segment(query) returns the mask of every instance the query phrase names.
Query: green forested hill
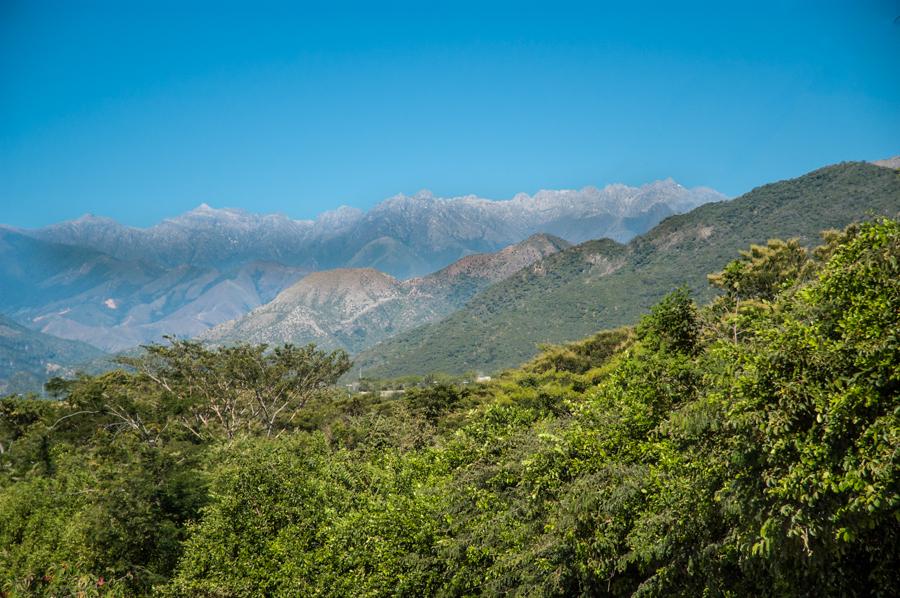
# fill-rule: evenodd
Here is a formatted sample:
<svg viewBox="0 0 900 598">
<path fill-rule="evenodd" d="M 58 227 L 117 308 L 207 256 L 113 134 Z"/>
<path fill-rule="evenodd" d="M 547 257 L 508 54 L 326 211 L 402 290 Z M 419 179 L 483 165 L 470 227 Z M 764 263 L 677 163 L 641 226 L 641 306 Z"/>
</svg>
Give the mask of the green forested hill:
<svg viewBox="0 0 900 598">
<path fill-rule="evenodd" d="M 49 377 L 73 374 L 73 367 L 102 357 L 104 353 L 98 349 L 81 342 L 62 339 L 28 329 L 0 315 L 0 395 L 11 393 L 37 391 Z"/>
<path fill-rule="evenodd" d="M 471 370 L 488 372 L 515 365 L 534 355 L 540 343 L 557 343 L 582 337 L 594 330 L 633 323 L 639 314 L 672 289 L 684 284 L 705 300 L 713 294 L 706 280 L 706 273 L 719 269 L 743 247 L 777 237 L 797 237 L 805 245 L 816 244 L 820 230 L 842 227 L 868 215 L 896 216 L 900 211 L 900 172 L 866 163 L 843 163 L 818 170 L 800 177 L 759 187 L 734 200 L 703 205 L 687 214 L 672 217 L 624 247 L 609 241 L 593 241 L 578 245 L 533 265 L 476 296 L 464 309 L 437 323 L 426 325 L 384 342 L 356 357 L 356 371 L 372 377 L 390 377 L 439 371 L 458 373 Z"/>
</svg>

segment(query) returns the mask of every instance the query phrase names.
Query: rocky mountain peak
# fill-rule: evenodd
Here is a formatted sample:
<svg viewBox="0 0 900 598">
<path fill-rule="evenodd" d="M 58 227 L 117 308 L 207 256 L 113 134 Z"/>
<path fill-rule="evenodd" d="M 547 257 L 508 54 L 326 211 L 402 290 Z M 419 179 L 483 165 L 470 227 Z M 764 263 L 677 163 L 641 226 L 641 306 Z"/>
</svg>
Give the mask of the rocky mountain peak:
<svg viewBox="0 0 900 598">
<path fill-rule="evenodd" d="M 391 276 L 371 268 L 340 268 L 311 273 L 284 291 L 276 297 L 275 302 L 279 303 L 292 302 L 319 303 L 332 301 L 338 298 L 345 299 L 349 297 L 362 301 L 364 296 L 381 295 L 393 292 L 399 281 Z"/>
<path fill-rule="evenodd" d="M 68 222 L 72 224 L 87 225 L 118 225 L 120 224 L 111 218 L 96 215 L 92 213 L 86 213 L 75 219 Z"/>
<path fill-rule="evenodd" d="M 321 213 L 314 221 L 315 225 L 321 229 L 325 229 L 328 227 L 343 227 L 356 222 L 365 214 L 360 209 L 345 205 L 338 206 L 338 208 Z"/>
<path fill-rule="evenodd" d="M 168 223 L 174 223 L 188 226 L 211 222 L 217 222 L 256 221 L 260 219 L 259 215 L 253 214 L 237 208 L 214 208 L 206 203 L 201 203 L 198 207 L 176 217 L 164 220 L 159 226 Z"/>
</svg>

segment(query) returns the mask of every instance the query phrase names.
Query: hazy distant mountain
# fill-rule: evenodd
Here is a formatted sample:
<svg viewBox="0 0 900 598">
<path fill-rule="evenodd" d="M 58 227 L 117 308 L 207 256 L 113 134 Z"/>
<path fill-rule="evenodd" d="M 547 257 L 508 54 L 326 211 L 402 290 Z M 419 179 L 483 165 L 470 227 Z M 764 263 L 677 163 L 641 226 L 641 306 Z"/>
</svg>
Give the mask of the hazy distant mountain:
<svg viewBox="0 0 900 598">
<path fill-rule="evenodd" d="M 21 232 L 38 239 L 92 249 L 128 261 L 139 261 L 164 267 L 187 266 L 226 269 L 251 261 L 266 261 L 311 270 L 345 267 L 374 268 L 400 278 L 427 274 L 471 253 L 493 252 L 538 232 L 547 232 L 577 242 L 591 238 L 608 237 L 624 241 L 649 229 L 663 218 L 725 197 L 708 188 L 687 189 L 669 179 L 638 187 L 611 185 L 601 189 L 541 191 L 533 196 L 520 194 L 507 201 L 494 201 L 470 196 L 442 200 L 425 191 L 412 196 L 399 195 L 383 201 L 368 212 L 345 207 L 321 215 L 316 221 L 296 221 L 282 215 L 258 215 L 232 209 L 214 209 L 204 204 L 192 211 L 145 229 L 124 226 L 108 219 L 89 216 L 35 230 Z"/>
<path fill-rule="evenodd" d="M 218 324 L 232 320 L 265 303 L 310 271 L 340 268 L 373 268 L 400 279 L 430 273 L 468 255 L 497 251 L 543 230 L 576 241 L 599 236 L 629 239 L 665 217 L 724 196 L 707 188 L 687 189 L 668 179 L 640 187 L 613 185 L 600 189 L 542 191 L 532 196 L 521 194 L 507 201 L 493 201 L 471 196 L 440 200 L 427 192 L 391 197 L 367 212 L 345 207 L 321 215 L 314 221 L 296 221 L 282 215 L 259 215 L 232 209 L 214 209 L 206 205 L 148 228 L 127 227 L 107 218 L 89 216 L 31 231 L 0 226 L 0 311 L 29 327 L 61 338 L 82 340 L 109 352 L 160 339 L 165 333 L 193 337 Z"/>
<path fill-rule="evenodd" d="M 721 268 L 751 243 L 763 243 L 772 238 L 798 237 L 804 244 L 817 244 L 820 230 L 841 227 L 872 214 L 896 217 L 900 212 L 900 173 L 864 163 L 844 163 L 821 169 L 798 178 L 765 185 L 731 201 L 704 205 L 686 214 L 669 218 L 626 246 L 607 240 L 586 242 L 547 257 L 475 295 L 464 308 L 441 320 L 396 336 L 364 352 L 355 359 L 356 367 L 371 376 L 386 377 L 442 371 L 456 373 L 471 370 L 490 371 L 519 364 L 536 354 L 538 343 L 557 343 L 581 338 L 598 330 L 631 323 L 666 293 L 684 283 L 702 300 L 712 296 L 705 275 Z"/>
<path fill-rule="evenodd" d="M 315 263 L 305 254 L 296 252 L 312 228 L 312 223 L 307 221 L 294 221 L 282 215 L 258 215 L 231 209 L 215 209 L 203 204 L 196 209 L 148 228 L 138 228 L 125 226 L 111 219 L 90 215 L 35 230 L 19 231 L 39 239 L 93 249 L 125 260 L 138 261 L 166 267 L 182 266 L 228 268 L 251 261 L 266 261 L 315 269 Z"/>
<path fill-rule="evenodd" d="M 625 240 L 647 230 L 666 216 L 687 211 L 703 203 L 725 199 L 721 194 L 706 188 L 686 189 L 670 179 L 639 187 L 612 185 L 599 189 L 590 187 L 580 190 L 542 191 L 532 196 L 520 194 L 507 201 L 493 201 L 471 196 L 448 199 L 437 198 L 427 191 L 412 196 L 398 195 L 383 202 L 364 215 L 353 213 L 346 234 L 327 237 L 311 236 L 312 253 L 320 265 L 374 267 L 401 278 L 433 271 L 471 253 L 492 252 L 539 232 L 545 232 L 576 242 L 598 237 L 608 237 Z"/>
<path fill-rule="evenodd" d="M 243 342 L 277 344 L 285 343 L 304 344 L 311 342 L 326 348 L 343 348 L 354 353 L 410 328 L 445 316 L 459 308 L 478 291 L 536 261 L 570 246 L 567 241 L 548 235 L 534 235 L 524 241 L 494 253 L 468 256 L 431 275 L 402 281 L 370 268 L 321 271 L 309 275 L 281 293 L 272 302 L 255 309 L 243 317 L 220 325 L 201 335 L 201 339 L 217 343 Z"/>
<path fill-rule="evenodd" d="M 73 374 L 77 366 L 102 357 L 103 353 L 95 348 L 83 343 L 60 339 L 28 329 L 0 315 L 0 396 L 20 392 L 40 391 L 44 382 L 52 376 L 61 376 Z"/>
<path fill-rule="evenodd" d="M 184 266 L 158 271 L 134 284 L 118 285 L 119 280 L 104 280 L 87 292 L 50 303 L 36 310 L 27 310 L 31 321 L 43 331 L 65 338 L 82 340 L 109 351 L 117 351 L 144 343 L 158 341 L 165 335 L 194 336 L 217 324 L 235 318 L 270 300 L 281 290 L 306 274 L 304 270 L 271 263 L 255 262 L 224 271 L 213 268 L 196 268 Z"/>
<path fill-rule="evenodd" d="M 168 267 L 136 260 L 124 260 L 92 249 L 55 243 L 33 238 L 14 230 L 0 228 L 0 310 L 38 331 L 67 339 L 84 341 L 107 351 L 115 351 L 158 340 L 165 334 L 196 335 L 217 324 L 234 318 L 267 301 L 308 272 L 300 268 L 264 262 L 250 262 L 228 270 L 184 265 Z"/>
</svg>

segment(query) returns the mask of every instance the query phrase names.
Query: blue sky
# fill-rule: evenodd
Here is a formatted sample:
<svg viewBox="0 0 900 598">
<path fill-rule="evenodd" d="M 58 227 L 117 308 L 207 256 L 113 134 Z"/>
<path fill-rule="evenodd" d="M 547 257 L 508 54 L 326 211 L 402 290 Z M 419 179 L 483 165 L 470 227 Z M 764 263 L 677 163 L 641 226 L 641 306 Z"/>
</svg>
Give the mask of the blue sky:
<svg viewBox="0 0 900 598">
<path fill-rule="evenodd" d="M 342 204 L 365 208 L 390 195 L 427 188 L 443 196 L 471 193 L 499 199 L 540 189 L 619 183 L 638 184 L 670 176 L 687 186 L 708 185 L 732 195 L 830 163 L 900 155 L 900 7 L 900 1 L 689 3 L 685 2 L 341 3 L 57 2 L 2 0 L 0 4 L 0 223 L 34 227 L 89 212 L 144 226 L 204 203 L 307 218 Z"/>
</svg>

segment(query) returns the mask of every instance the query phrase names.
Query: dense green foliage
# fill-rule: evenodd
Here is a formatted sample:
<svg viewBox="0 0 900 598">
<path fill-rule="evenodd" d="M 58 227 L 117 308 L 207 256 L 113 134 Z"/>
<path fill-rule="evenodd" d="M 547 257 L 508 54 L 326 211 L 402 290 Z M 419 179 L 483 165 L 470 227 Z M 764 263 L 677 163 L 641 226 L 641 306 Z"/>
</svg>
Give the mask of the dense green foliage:
<svg viewBox="0 0 900 598">
<path fill-rule="evenodd" d="M 686 214 L 670 217 L 624 247 L 610 241 L 590 241 L 555 254 L 476 295 L 464 308 L 440 322 L 428 324 L 385 341 L 355 358 L 356 366 L 367 376 L 390 377 L 439 371 L 455 374 L 474 369 L 489 372 L 516 365 L 534 356 L 540 343 L 562 343 L 583 337 L 598 329 L 632 324 L 671 289 L 684 285 L 701 301 L 710 300 L 715 292 L 707 286 L 706 274 L 722 268 L 740 250 L 775 237 L 796 238 L 801 246 L 815 245 L 820 230 L 842 227 L 871 215 L 893 217 L 900 215 L 900 171 L 859 163 L 845 163 L 817 170 L 804 176 L 759 187 L 731 201 L 705 204 Z"/>
<path fill-rule="evenodd" d="M 430 384 L 408 388 L 403 395 L 352 394 L 324 387 L 347 367 L 343 355 L 292 349 L 274 353 L 248 347 L 210 352 L 189 343 L 153 349 L 128 372 L 116 372 L 53 385 L 60 402 L 14 399 L 0 401 L 0 566 L 2 590 L 12 595 L 98 595 L 243 596 L 602 595 L 625 596 L 894 596 L 900 592 L 900 456 L 900 223 L 883 219 L 827 235 L 827 245 L 811 254 L 790 241 L 752 248 L 711 278 L 724 294 L 699 308 L 685 288 L 664 296 L 635 327 L 601 332 L 580 342 L 546 348 L 531 361 L 485 385 Z M 219 376 L 242 380 L 233 397 L 248 419 L 231 432 L 214 420 L 198 431 L 195 414 L 218 405 Z M 252 416 L 256 393 L 282 383 L 297 389 L 297 398 L 271 428 Z M 320 380 L 293 377 L 310 363 L 329 374 Z M 252 378 L 243 373 L 248 360 L 261 369 Z"/>
<path fill-rule="evenodd" d="M 125 595 L 149 592 L 152 587 L 167 580 L 176 565 L 182 542 L 188 538 L 188 523 L 200 517 L 199 507 L 208 500 L 207 480 L 212 448 L 242 435 L 267 437 L 294 429 L 292 421 L 306 403 L 320 398 L 350 365 L 344 352 L 324 353 L 312 347 L 281 347 L 269 352 L 263 347 L 241 346 L 211 351 L 189 341 L 174 341 L 168 346 L 150 346 L 143 357 L 125 359 L 132 371 L 118 371 L 66 381 L 57 379 L 48 384 L 48 391 L 63 401 L 11 398 L 0 401 L 0 567 L 3 579 L 2 591 L 23 594 L 69 595 L 84 590 Z"/>
</svg>

